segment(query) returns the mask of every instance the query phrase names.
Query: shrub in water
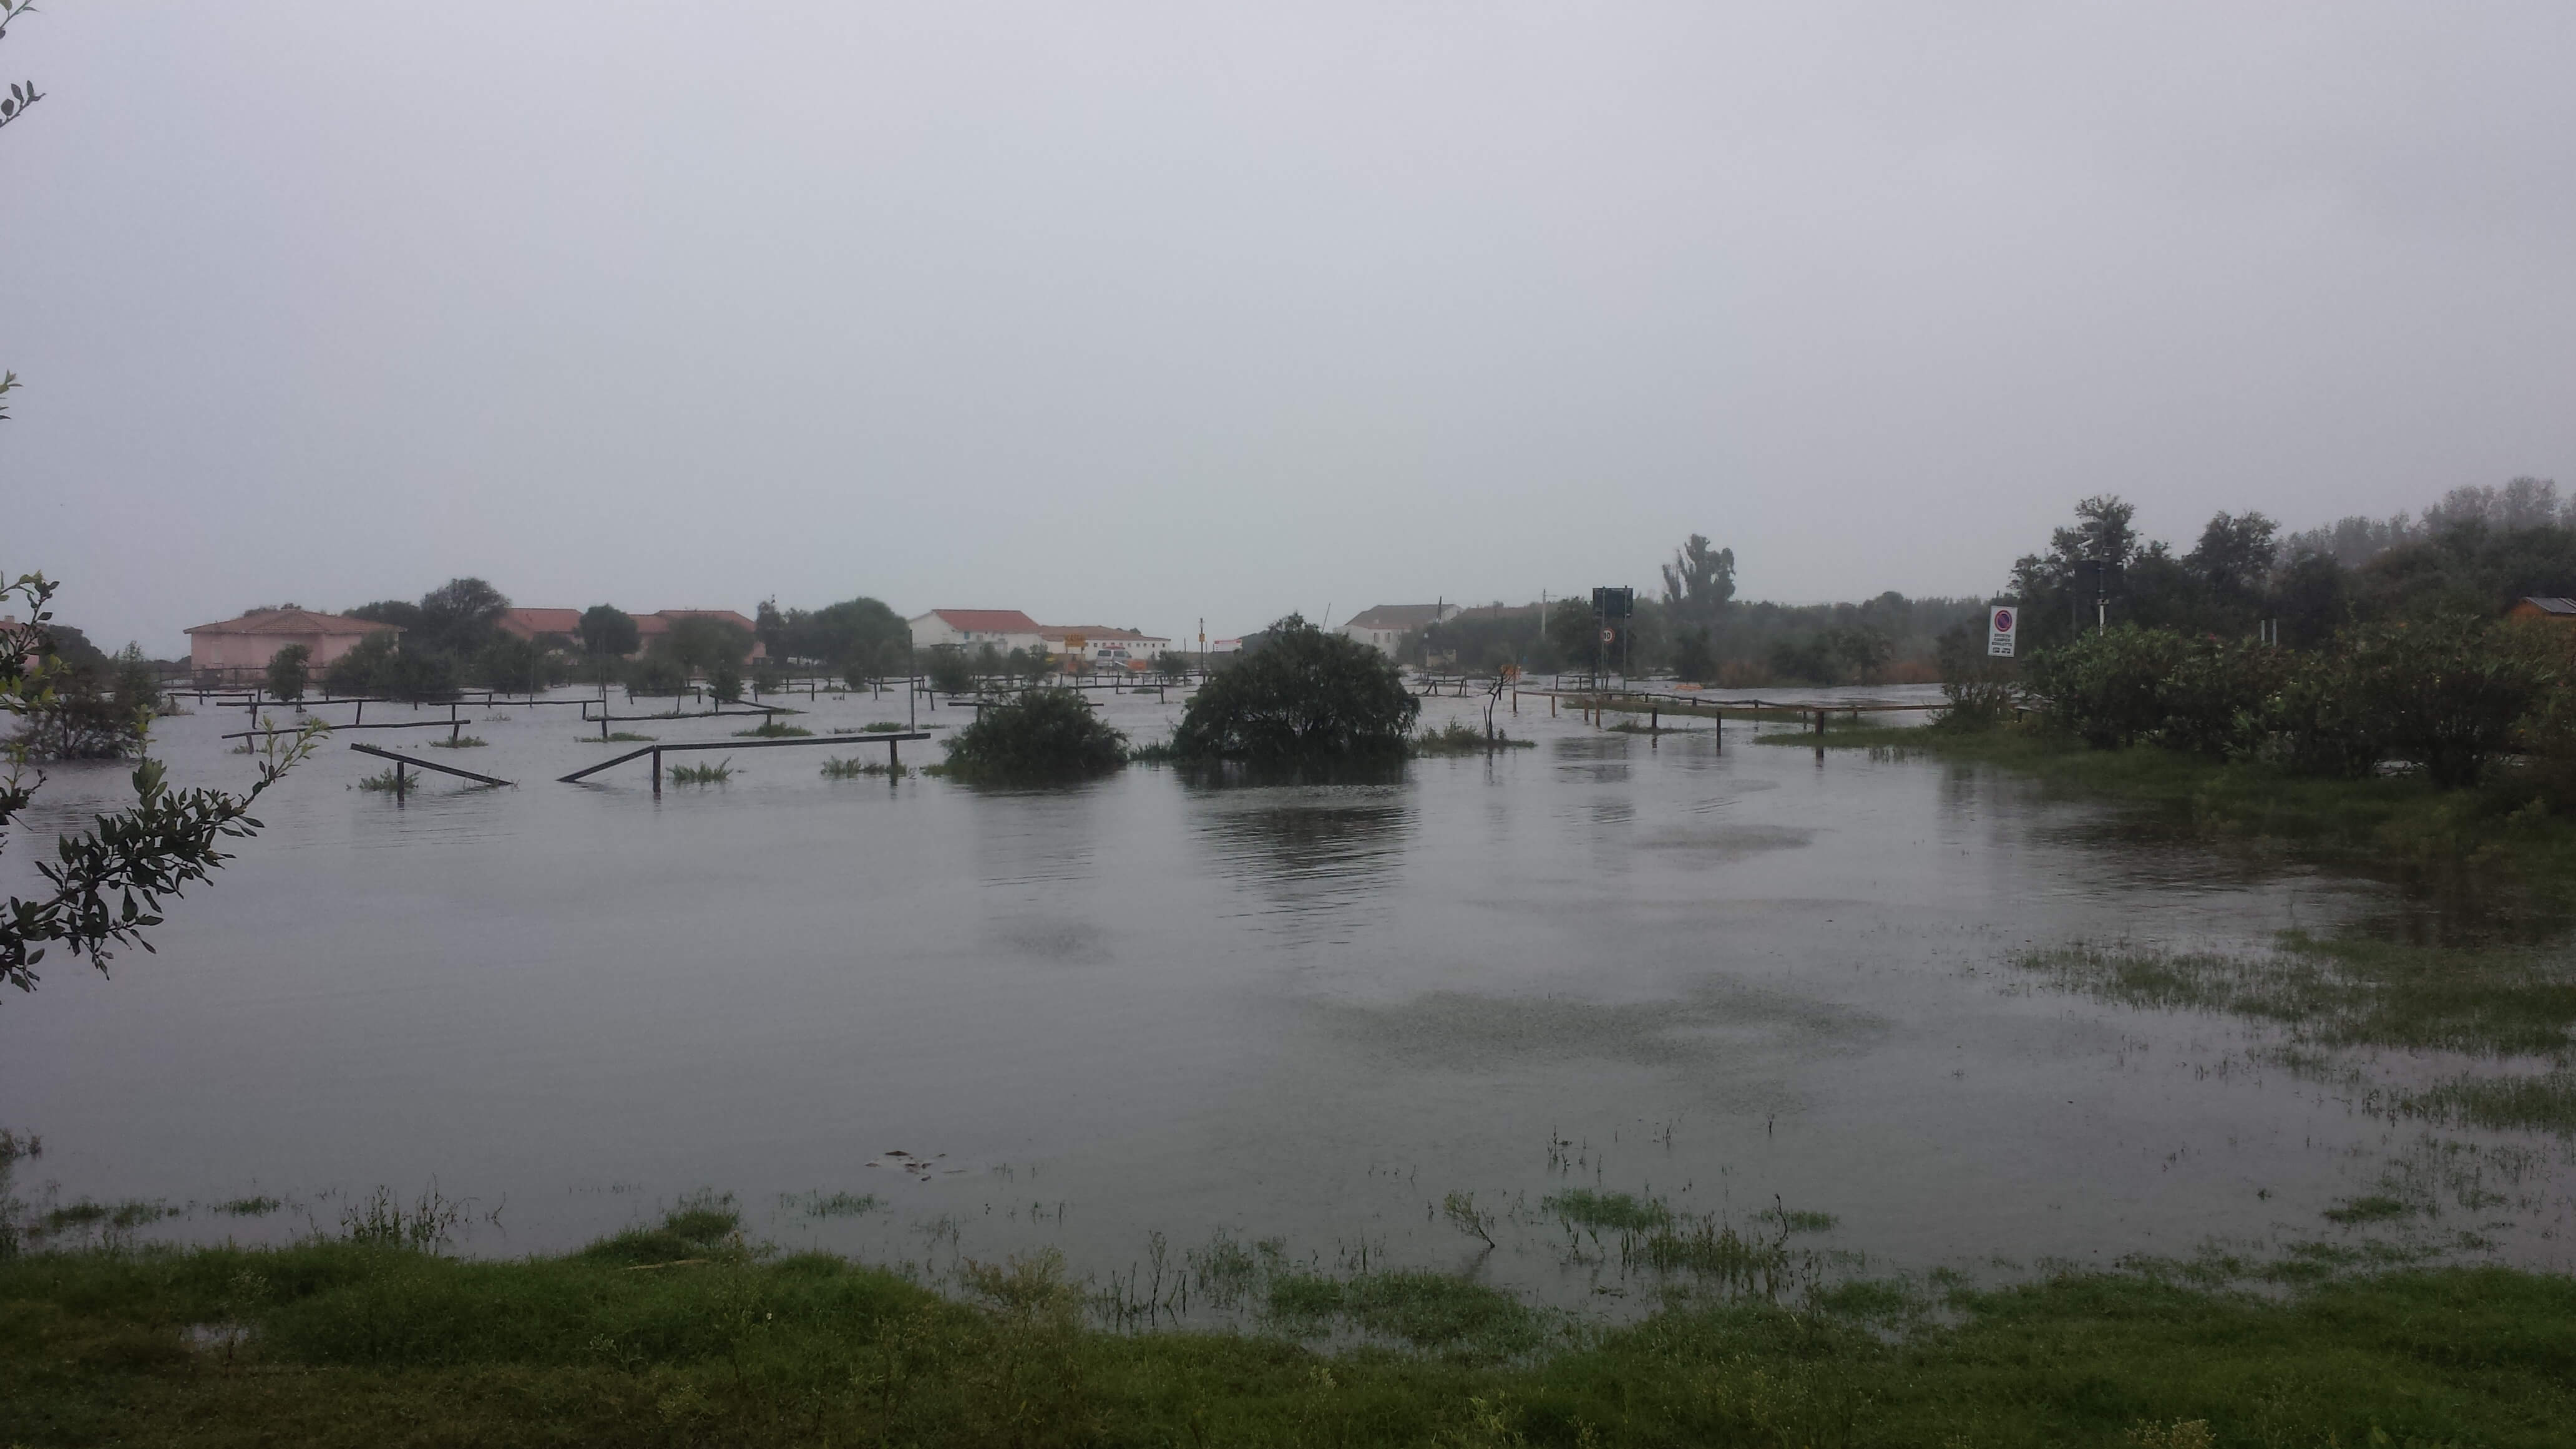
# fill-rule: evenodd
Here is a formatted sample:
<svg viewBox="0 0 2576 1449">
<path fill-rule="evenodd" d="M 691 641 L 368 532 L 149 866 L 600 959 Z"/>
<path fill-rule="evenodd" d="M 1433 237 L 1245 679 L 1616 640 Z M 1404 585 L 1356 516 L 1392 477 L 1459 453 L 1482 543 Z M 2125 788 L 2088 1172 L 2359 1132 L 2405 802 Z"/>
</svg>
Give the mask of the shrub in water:
<svg viewBox="0 0 2576 1449">
<path fill-rule="evenodd" d="M 1182 757 L 1293 760 L 1403 752 L 1421 702 L 1405 689 L 1395 662 L 1373 648 L 1338 634 L 1329 634 L 1293 614 L 1273 625 L 1262 647 L 1217 670 L 1190 701 L 1171 743 Z"/>
<path fill-rule="evenodd" d="M 1031 689 L 1010 703 L 985 709 L 976 721 L 945 742 L 947 774 L 960 778 L 987 780 L 1039 780 L 1083 777 L 1116 769 L 1126 761 L 1125 736 L 1099 719 L 1076 690 L 1064 689 Z"/>
</svg>

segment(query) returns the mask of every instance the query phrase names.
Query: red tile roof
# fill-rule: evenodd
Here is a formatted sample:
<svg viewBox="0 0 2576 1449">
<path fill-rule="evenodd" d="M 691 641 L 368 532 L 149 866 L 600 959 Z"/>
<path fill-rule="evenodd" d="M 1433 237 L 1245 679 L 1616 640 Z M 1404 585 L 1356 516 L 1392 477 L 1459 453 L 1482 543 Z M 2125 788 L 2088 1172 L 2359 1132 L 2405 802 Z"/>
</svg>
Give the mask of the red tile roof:
<svg viewBox="0 0 2576 1449">
<path fill-rule="evenodd" d="M 508 632 L 530 638 L 545 634 L 573 635 L 578 633 L 582 610 L 566 608 L 514 608 L 505 610 L 497 622 L 498 627 Z"/>
<path fill-rule="evenodd" d="M 1017 610 L 975 610 L 935 609 L 930 612 L 951 628 L 967 633 L 1037 634 L 1042 632 L 1041 626 L 1024 613 Z"/>
<path fill-rule="evenodd" d="M 232 620 L 190 627 L 183 632 L 188 634 L 241 635 L 265 635 L 360 634 L 400 628 L 391 624 L 296 608 L 256 611 Z"/>
</svg>

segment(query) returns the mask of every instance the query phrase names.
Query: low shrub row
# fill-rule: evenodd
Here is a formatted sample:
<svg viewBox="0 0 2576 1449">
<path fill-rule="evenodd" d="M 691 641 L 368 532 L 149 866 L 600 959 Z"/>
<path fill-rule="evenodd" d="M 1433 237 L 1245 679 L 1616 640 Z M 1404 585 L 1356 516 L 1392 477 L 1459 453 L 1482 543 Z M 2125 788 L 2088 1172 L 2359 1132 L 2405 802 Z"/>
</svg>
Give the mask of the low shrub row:
<svg viewBox="0 0 2576 1449">
<path fill-rule="evenodd" d="M 2148 742 L 2211 757 L 2267 759 L 2304 773 L 2350 778 L 2370 775 L 2388 761 L 2412 761 L 2444 788 L 2476 784 L 2498 754 L 2517 747 L 2555 758 L 2576 738 L 2568 632 L 2548 626 L 2445 616 L 2361 627 L 2314 651 L 2292 651 L 2253 641 L 2189 637 L 2174 631 L 2127 626 L 2084 635 L 2031 659 L 2025 681 L 2047 722 L 2103 749 Z"/>
</svg>

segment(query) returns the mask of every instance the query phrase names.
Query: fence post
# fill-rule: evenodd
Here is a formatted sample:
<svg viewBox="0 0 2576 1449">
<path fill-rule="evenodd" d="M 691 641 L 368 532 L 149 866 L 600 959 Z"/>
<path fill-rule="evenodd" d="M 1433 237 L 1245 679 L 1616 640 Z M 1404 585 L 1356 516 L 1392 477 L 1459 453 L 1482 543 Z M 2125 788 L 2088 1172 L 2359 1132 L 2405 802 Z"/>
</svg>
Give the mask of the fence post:
<svg viewBox="0 0 2576 1449">
<path fill-rule="evenodd" d="M 657 796 L 661 793 L 662 779 L 662 752 L 658 744 L 651 752 L 651 776 L 653 793 Z"/>
</svg>

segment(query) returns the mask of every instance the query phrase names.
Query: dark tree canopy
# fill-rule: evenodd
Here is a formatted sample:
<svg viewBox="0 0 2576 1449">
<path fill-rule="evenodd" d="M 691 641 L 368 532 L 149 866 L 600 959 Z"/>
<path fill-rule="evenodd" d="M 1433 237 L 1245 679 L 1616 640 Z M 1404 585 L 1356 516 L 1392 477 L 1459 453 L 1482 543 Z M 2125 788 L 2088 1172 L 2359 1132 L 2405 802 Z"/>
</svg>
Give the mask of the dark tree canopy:
<svg viewBox="0 0 2576 1449">
<path fill-rule="evenodd" d="M 753 636 L 739 626 L 720 619 L 698 616 L 685 616 L 673 621 L 668 630 L 655 642 L 652 652 L 690 670 L 706 670 L 720 663 L 740 664 L 753 647 Z"/>
<path fill-rule="evenodd" d="M 1666 606 L 1677 625 L 1706 627 L 1714 622 L 1735 593 L 1735 558 L 1730 548 L 1712 549 L 1706 536 L 1694 533 L 1676 554 L 1674 562 L 1662 567 Z"/>
<path fill-rule="evenodd" d="M 632 616 L 608 604 L 598 604 L 587 609 L 580 618 L 577 629 L 585 652 L 593 655 L 616 656 L 631 655 L 640 647 L 640 632 Z"/>
<path fill-rule="evenodd" d="M 1327 633 L 1293 613 L 1270 627 L 1263 647 L 1217 670 L 1191 700 L 1173 738 L 1174 751 L 1183 757 L 1294 760 L 1402 752 L 1421 705 L 1405 687 L 1395 662 L 1375 649 L 1339 634 Z"/>
</svg>

